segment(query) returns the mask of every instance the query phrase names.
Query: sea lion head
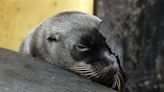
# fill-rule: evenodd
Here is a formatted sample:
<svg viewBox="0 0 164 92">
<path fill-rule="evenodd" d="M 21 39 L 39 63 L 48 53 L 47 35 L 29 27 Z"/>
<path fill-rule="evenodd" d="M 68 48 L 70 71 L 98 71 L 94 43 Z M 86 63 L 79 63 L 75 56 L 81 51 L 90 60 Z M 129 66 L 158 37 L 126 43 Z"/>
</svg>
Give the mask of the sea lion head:
<svg viewBox="0 0 164 92">
<path fill-rule="evenodd" d="M 98 18 L 84 13 L 76 12 L 66 12 L 57 15 L 48 19 L 38 26 L 25 40 L 22 46 L 21 46 L 22 52 L 26 53 L 27 51 L 30 56 L 37 57 L 46 61 L 50 63 L 54 64 L 63 68 L 68 69 L 76 73 L 84 76 L 92 80 L 107 86 L 120 90 L 122 86 L 125 82 L 125 79 L 123 75 L 123 72 L 119 63 L 119 59 L 116 55 L 112 50 L 110 46 L 106 43 L 106 37 L 103 36 L 100 32 L 98 27 L 102 21 Z M 23 51 L 24 46 L 30 44 Z"/>
</svg>

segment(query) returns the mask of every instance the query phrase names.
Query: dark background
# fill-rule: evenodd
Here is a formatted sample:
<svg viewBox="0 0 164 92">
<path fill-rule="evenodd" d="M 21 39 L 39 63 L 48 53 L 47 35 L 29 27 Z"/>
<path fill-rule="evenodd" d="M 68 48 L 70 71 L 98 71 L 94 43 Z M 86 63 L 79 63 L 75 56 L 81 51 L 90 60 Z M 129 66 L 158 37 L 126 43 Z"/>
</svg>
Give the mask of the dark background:
<svg viewBox="0 0 164 92">
<path fill-rule="evenodd" d="M 129 74 L 129 81 L 127 84 L 127 92 L 164 92 L 164 0 L 95 0 L 95 15 L 103 19 L 108 20 L 114 23 L 119 29 L 123 39 L 124 50 L 124 66 L 126 70 Z"/>
</svg>

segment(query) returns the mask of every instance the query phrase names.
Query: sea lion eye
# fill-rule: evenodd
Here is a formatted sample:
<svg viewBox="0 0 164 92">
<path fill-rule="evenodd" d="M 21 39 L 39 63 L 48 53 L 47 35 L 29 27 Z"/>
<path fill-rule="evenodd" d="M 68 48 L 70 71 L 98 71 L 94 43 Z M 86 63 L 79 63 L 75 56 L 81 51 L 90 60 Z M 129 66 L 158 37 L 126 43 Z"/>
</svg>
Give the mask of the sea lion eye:
<svg viewBox="0 0 164 92">
<path fill-rule="evenodd" d="M 56 42 L 58 40 L 54 37 L 51 37 L 51 36 L 46 39 L 50 42 Z"/>
<path fill-rule="evenodd" d="M 76 44 L 75 47 L 76 50 L 80 52 L 84 52 L 89 51 L 89 49 L 86 45 L 80 44 Z"/>
<path fill-rule="evenodd" d="M 61 34 L 57 33 L 55 35 L 51 35 L 46 39 L 50 42 L 56 42 L 60 40 L 61 38 Z"/>
</svg>

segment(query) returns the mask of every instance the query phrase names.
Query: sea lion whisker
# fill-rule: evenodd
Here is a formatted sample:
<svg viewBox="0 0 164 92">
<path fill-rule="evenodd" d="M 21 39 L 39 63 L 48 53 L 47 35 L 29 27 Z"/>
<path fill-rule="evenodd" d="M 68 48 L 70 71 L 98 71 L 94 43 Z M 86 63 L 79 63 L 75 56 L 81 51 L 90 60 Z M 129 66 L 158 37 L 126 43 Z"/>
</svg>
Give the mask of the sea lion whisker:
<svg viewBox="0 0 164 92">
<path fill-rule="evenodd" d="M 102 72 L 100 78 L 103 79 L 106 75 L 104 72 L 102 75 Z"/>
<path fill-rule="evenodd" d="M 70 68 L 78 70 L 93 70 L 85 66 L 73 66 Z"/>
<path fill-rule="evenodd" d="M 69 69 L 74 70 L 79 70 L 84 71 L 89 70 L 83 67 L 79 68 L 80 67 L 69 67 Z"/>
<path fill-rule="evenodd" d="M 92 75 L 88 75 L 88 78 L 93 79 L 97 78 L 95 76 L 99 75 L 96 73 Z"/>
<path fill-rule="evenodd" d="M 98 75 L 97 74 L 96 78 L 100 78 L 101 74 L 99 72 Z"/>
<path fill-rule="evenodd" d="M 117 78 L 114 74 L 113 85 L 112 83 L 112 88 L 116 88 L 117 84 Z"/>
<path fill-rule="evenodd" d="M 83 66 L 72 66 L 72 68 L 81 69 L 87 69 Z"/>
<path fill-rule="evenodd" d="M 82 69 L 83 68 L 80 69 L 72 67 L 70 69 L 75 72 L 78 73 L 85 75 L 91 75 L 95 73 L 93 70 L 84 68 Z"/>
<path fill-rule="evenodd" d="M 99 73 L 98 73 L 94 71 L 94 72 L 89 74 L 92 74 L 87 77 L 92 78 L 93 78 L 97 76 L 98 76 Z"/>
<path fill-rule="evenodd" d="M 84 68 L 84 69 L 72 68 L 75 70 L 81 71 L 85 71 L 88 70 Z"/>
<path fill-rule="evenodd" d="M 123 77 L 121 73 L 119 71 L 118 75 L 120 83 L 119 86 L 120 84 L 119 88 L 120 87 L 119 89 L 121 90 L 124 86 L 126 82 L 126 81 Z"/>
<path fill-rule="evenodd" d="M 120 72 L 119 71 L 118 75 L 120 79 L 124 84 L 125 82 L 125 80 Z"/>
<path fill-rule="evenodd" d="M 87 74 L 86 75 L 91 73 L 93 72 L 89 71 L 85 70 L 87 71 L 76 71 L 83 74 Z"/>
<path fill-rule="evenodd" d="M 118 90 L 121 90 L 121 83 L 119 75 L 117 75 L 117 84 Z"/>
<path fill-rule="evenodd" d="M 86 74 L 84 75 L 89 75 L 98 74 L 96 72 L 90 72 Z"/>
</svg>

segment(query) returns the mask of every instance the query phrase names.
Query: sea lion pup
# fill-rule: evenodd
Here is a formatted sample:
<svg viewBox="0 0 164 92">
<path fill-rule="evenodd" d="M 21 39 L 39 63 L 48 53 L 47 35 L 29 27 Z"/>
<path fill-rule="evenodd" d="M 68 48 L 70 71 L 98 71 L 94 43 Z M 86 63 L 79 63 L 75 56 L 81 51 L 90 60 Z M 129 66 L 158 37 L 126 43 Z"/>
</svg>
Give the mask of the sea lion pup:
<svg viewBox="0 0 164 92">
<path fill-rule="evenodd" d="M 27 55 L 38 58 L 42 59 L 52 64 L 54 64 L 65 69 L 68 69 L 76 73 L 84 76 L 103 85 L 107 86 L 120 91 L 122 90 L 124 86 L 126 81 L 125 79 L 124 72 L 122 69 L 122 64 L 120 64 L 119 55 L 115 55 L 118 53 L 113 52 L 111 48 L 120 49 L 119 47 L 117 48 L 108 46 L 107 43 L 105 42 L 105 38 L 100 32 L 101 30 L 103 34 L 103 30 L 99 29 L 102 28 L 104 23 L 102 23 L 101 19 L 98 18 L 98 17 L 79 12 L 64 12 L 50 18 L 49 18 L 41 24 L 29 34 L 22 44 L 20 48 L 20 52 Z"/>
</svg>

